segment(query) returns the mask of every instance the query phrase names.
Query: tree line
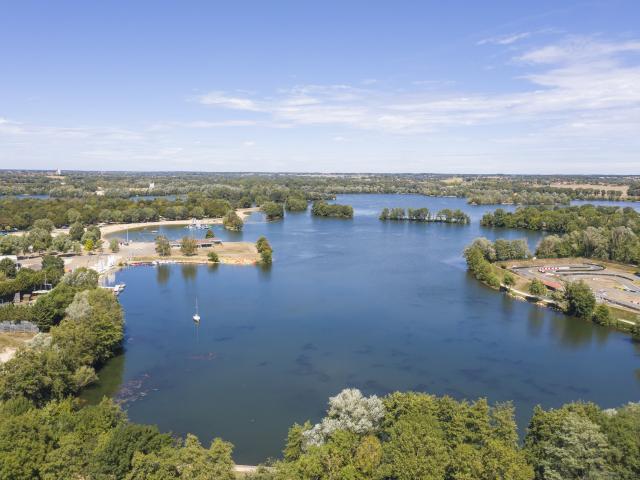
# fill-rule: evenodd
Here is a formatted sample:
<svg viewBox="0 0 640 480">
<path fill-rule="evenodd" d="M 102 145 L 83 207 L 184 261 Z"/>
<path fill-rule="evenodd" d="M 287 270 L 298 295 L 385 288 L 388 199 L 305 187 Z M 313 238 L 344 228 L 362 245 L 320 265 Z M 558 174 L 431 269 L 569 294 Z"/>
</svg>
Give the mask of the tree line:
<svg viewBox="0 0 640 480">
<path fill-rule="evenodd" d="M 443 209 L 432 215 L 428 208 L 409 208 L 406 210 L 403 208 L 384 208 L 379 216 L 379 219 L 385 221 L 391 220 L 396 221 L 433 222 L 464 224 L 470 224 L 470 217 L 459 209 L 454 210 L 448 209 Z"/>
<path fill-rule="evenodd" d="M 49 252 L 47 253 L 81 253 L 83 249 L 89 252 L 103 249 L 103 244 L 100 228 L 94 225 L 86 227 L 79 222 L 73 223 L 69 229 L 69 233 L 59 233 L 53 237 L 52 233 L 54 226 L 50 219 L 38 219 L 24 235 L 6 235 L 0 236 L 0 255 L 12 255 Z M 109 244 L 109 248 L 114 252 L 119 250 L 118 242 L 112 240 Z"/>
<path fill-rule="evenodd" d="M 248 196 L 258 205 L 269 199 L 283 204 L 289 195 L 296 194 L 307 200 L 328 199 L 344 193 L 387 193 L 466 197 L 470 203 L 549 204 L 566 204 L 569 199 L 596 200 L 640 199 L 640 182 L 637 176 L 605 176 L 483 175 L 402 174 L 354 174 L 328 175 L 268 173 L 146 172 L 92 172 L 64 171 L 60 176 L 44 171 L 3 171 L 0 177 L 0 195 L 40 194 L 60 198 L 89 198 L 98 195 L 108 198 L 143 198 L 151 196 L 185 195 L 195 193 L 230 200 Z M 627 197 L 622 199 L 623 193 L 618 186 L 628 186 Z"/>
</svg>

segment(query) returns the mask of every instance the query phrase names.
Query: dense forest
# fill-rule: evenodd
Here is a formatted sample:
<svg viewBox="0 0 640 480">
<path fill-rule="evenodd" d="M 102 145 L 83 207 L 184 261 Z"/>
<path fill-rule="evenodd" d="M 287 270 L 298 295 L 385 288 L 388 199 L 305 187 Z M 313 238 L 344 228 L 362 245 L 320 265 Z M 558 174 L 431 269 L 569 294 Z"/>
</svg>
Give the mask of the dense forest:
<svg viewBox="0 0 640 480">
<path fill-rule="evenodd" d="M 564 235 L 547 235 L 539 244 L 536 250 L 536 256 L 545 258 L 564 257 L 583 257 L 617 261 L 624 263 L 640 264 L 640 214 L 632 208 L 606 207 L 596 207 L 589 204 L 578 207 L 552 208 L 529 207 L 519 208 L 514 212 L 506 212 L 501 209 L 485 214 L 480 222 L 484 226 L 514 228 L 545 231 Z"/>
</svg>

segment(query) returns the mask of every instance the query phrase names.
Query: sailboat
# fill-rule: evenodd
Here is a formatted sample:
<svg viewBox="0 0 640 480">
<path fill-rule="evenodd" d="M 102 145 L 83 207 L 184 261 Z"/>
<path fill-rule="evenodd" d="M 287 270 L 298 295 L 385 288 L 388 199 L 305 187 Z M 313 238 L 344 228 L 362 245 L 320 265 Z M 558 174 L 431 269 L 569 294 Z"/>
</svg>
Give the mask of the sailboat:
<svg viewBox="0 0 640 480">
<path fill-rule="evenodd" d="M 199 323 L 201 318 L 198 312 L 198 306 L 197 297 L 196 299 L 196 312 L 192 317 L 194 321 L 195 322 Z"/>
</svg>

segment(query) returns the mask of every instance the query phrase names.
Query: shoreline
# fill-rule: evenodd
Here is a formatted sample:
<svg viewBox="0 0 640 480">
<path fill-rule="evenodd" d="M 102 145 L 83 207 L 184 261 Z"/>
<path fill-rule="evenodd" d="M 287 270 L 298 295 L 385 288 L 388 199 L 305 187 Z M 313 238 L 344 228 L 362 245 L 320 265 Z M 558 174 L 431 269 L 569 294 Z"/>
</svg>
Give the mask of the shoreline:
<svg viewBox="0 0 640 480">
<path fill-rule="evenodd" d="M 192 218 L 179 220 L 162 220 L 150 222 L 123 223 L 115 224 L 106 224 L 99 227 L 103 236 L 112 234 L 123 231 L 139 229 L 147 227 L 160 226 L 175 226 L 188 225 L 192 223 Z M 259 207 L 252 207 L 234 210 L 243 221 L 253 213 L 261 211 Z M 222 217 L 210 217 L 197 220 L 203 224 L 216 225 L 222 225 Z M 62 233 L 67 233 L 66 231 Z"/>
<path fill-rule="evenodd" d="M 511 298 L 533 304 L 539 307 L 552 309 L 563 314 L 568 317 L 570 317 L 560 306 L 557 301 L 546 297 L 539 296 L 508 286 L 501 281 L 499 287 L 492 286 L 485 282 L 474 277 L 474 279 L 492 290 L 505 294 Z M 579 319 L 605 328 L 609 328 L 614 330 L 632 336 L 631 328 L 639 323 L 616 316 L 627 311 L 622 309 L 607 305 L 614 317 L 615 322 L 609 325 L 600 325 L 590 319 L 584 318 Z M 519 275 L 515 272 L 509 270 L 512 274 L 521 279 L 526 280 L 526 278 Z M 502 270 L 493 263 L 492 267 Z M 599 302 L 597 304 L 605 304 Z"/>
</svg>

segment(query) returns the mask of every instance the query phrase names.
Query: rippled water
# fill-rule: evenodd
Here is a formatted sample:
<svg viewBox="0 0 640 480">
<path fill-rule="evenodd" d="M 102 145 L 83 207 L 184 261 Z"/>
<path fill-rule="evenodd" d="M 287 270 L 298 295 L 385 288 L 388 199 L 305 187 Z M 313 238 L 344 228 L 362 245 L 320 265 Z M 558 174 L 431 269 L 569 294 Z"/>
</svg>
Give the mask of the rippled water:
<svg viewBox="0 0 640 480">
<path fill-rule="evenodd" d="M 483 213 L 495 207 L 468 207 L 463 199 L 386 195 L 344 195 L 337 200 L 355 206 L 354 220 L 313 218 L 307 213 L 288 215 L 284 221 L 266 223 L 260 214 L 251 217 L 242 233 L 232 234 L 215 226 L 215 234 L 225 239 L 252 241 L 266 234 L 275 250 L 272 268 L 229 266 L 170 266 L 129 268 L 118 273 L 116 281 L 128 284 L 120 299 L 127 315 L 126 350 L 101 371 L 101 383 L 84 395 L 92 401 L 107 393 L 123 401 L 133 421 L 158 424 L 162 430 L 179 433 L 194 432 L 205 442 L 218 435 L 236 444 L 236 462 L 254 463 L 279 454 L 291 423 L 320 419 L 328 397 L 345 387 L 359 387 L 367 393 L 383 394 L 395 390 L 415 390 L 463 398 L 488 397 L 490 401 L 514 400 L 520 425 L 525 426 L 534 405 L 555 406 L 576 399 L 593 400 L 607 407 L 640 400 L 640 348 L 623 335 L 555 312 L 509 298 L 478 283 L 466 273 L 461 251 L 475 236 L 527 238 L 533 248 L 540 235 L 517 231 L 484 229 L 477 223 Z M 472 225 L 382 223 L 377 218 L 382 207 L 462 208 L 473 217 Z M 189 232 L 182 227 L 158 229 L 174 239 Z M 191 321 L 197 296 L 202 320 L 199 328 Z M 148 229 L 130 235 L 151 240 L 156 234 Z"/>
</svg>

